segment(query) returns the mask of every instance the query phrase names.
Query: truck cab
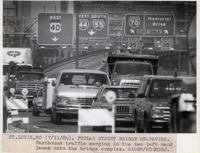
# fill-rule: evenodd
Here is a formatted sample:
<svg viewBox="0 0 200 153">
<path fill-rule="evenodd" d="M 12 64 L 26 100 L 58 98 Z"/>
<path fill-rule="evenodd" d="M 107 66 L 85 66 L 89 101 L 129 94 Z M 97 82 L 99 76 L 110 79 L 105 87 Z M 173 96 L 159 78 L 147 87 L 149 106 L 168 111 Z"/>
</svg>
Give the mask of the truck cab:
<svg viewBox="0 0 200 153">
<path fill-rule="evenodd" d="M 119 62 L 115 62 L 113 70 L 111 77 L 111 81 L 112 85 L 129 85 L 133 86 L 138 87 L 138 86 L 140 82 L 141 76 L 146 75 L 153 75 L 153 68 L 152 64 L 151 64 L 147 62 L 129 61 L 117 61 Z"/>
<path fill-rule="evenodd" d="M 29 109 L 32 105 L 32 101 L 35 95 L 36 96 L 38 92 L 38 91 L 43 85 L 46 80 L 45 80 L 46 78 L 41 68 L 31 68 L 28 70 L 27 70 L 24 68 L 22 69 L 16 73 L 15 78 L 15 79 L 12 86 L 15 90 L 15 94 L 16 98 L 20 97 L 21 95 L 21 90 L 24 88 L 26 88 L 28 91 L 27 97 L 29 102 Z"/>
</svg>

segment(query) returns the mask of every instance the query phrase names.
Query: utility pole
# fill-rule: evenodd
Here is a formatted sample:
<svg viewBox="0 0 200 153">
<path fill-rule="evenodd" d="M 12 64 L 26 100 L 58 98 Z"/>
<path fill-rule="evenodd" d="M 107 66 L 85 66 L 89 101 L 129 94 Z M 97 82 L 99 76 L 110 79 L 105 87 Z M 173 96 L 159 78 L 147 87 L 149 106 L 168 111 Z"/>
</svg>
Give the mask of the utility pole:
<svg viewBox="0 0 200 153">
<path fill-rule="evenodd" d="M 76 61 L 75 68 L 78 69 L 79 67 L 78 63 L 79 65 L 79 1 L 75 1 L 74 3 L 75 3 L 76 17 Z"/>
</svg>

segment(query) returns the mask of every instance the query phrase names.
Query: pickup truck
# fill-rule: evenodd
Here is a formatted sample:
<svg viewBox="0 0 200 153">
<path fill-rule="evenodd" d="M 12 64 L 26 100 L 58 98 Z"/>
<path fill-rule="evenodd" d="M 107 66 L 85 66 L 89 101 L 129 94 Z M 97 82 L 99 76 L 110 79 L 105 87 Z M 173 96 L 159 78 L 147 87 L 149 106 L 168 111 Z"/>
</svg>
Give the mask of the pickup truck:
<svg viewBox="0 0 200 153">
<path fill-rule="evenodd" d="M 175 94 L 181 93 L 183 89 L 181 87 L 183 77 L 184 78 L 188 78 L 179 76 L 178 77 L 170 76 L 160 76 L 146 75 L 141 78 L 141 81 L 137 91 L 135 101 L 134 110 L 133 114 L 135 119 L 135 131 L 136 133 L 142 131 L 145 133 L 153 132 L 162 130 L 164 132 L 169 132 L 169 128 L 171 112 L 171 96 Z"/>
<path fill-rule="evenodd" d="M 27 99 L 28 97 L 28 107 L 30 108 L 32 105 L 32 101 L 37 94 L 39 89 L 42 87 L 43 87 L 44 81 L 45 83 L 46 78 L 44 74 L 40 68 L 32 68 L 28 71 L 22 70 L 16 73 L 15 78 L 15 79 L 12 86 L 15 90 L 15 94 L 16 98 L 21 97 L 21 91 L 24 87 L 25 88 L 28 90 Z"/>
<path fill-rule="evenodd" d="M 114 107 L 115 111 L 115 125 L 116 127 L 120 126 L 119 127 L 134 125 L 133 114 L 132 115 L 133 109 L 135 94 L 137 87 L 127 86 L 104 86 L 100 88 L 96 96 L 93 101 L 92 106 L 92 108 L 107 109 L 109 109 L 108 110 L 112 108 L 107 100 L 106 96 L 109 92 L 113 92 L 114 94 L 113 96 L 111 93 L 109 98 L 113 100 Z M 105 127 L 93 127 L 93 130 L 100 130 L 105 131 Z"/>
<path fill-rule="evenodd" d="M 51 82 L 54 87 L 52 105 L 52 112 L 51 119 L 54 124 L 61 124 L 62 120 L 62 118 L 69 119 L 77 119 L 78 117 L 78 109 L 81 108 L 91 108 L 93 97 L 95 97 L 100 87 L 103 86 L 110 85 L 110 81 L 108 75 L 104 72 L 98 70 L 82 69 L 68 69 L 60 72 L 58 76 L 55 81 Z"/>
</svg>

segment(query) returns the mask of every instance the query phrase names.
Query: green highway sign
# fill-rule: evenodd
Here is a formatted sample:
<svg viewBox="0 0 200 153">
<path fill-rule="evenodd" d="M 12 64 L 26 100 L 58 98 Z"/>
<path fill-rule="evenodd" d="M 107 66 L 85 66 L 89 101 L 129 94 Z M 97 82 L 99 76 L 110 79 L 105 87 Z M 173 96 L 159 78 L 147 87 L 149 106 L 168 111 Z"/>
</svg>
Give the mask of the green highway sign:
<svg viewBox="0 0 200 153">
<path fill-rule="evenodd" d="M 83 13 L 79 14 L 79 21 L 78 25 L 79 27 L 79 37 L 90 38 L 106 38 L 108 37 L 109 29 L 109 23 L 108 14 L 104 13 L 86 13 L 82 14 Z"/>
<path fill-rule="evenodd" d="M 37 43 L 40 45 L 68 45 L 73 43 L 73 15 L 69 13 L 39 13 L 38 16 L 38 32 Z"/>
<path fill-rule="evenodd" d="M 174 15 L 168 14 L 167 15 L 163 14 L 158 14 L 160 15 L 154 14 L 126 14 L 125 17 L 125 27 L 124 25 L 125 31 L 125 35 L 128 36 L 140 36 L 165 37 L 171 37 L 174 35 L 175 27 L 175 19 Z"/>
</svg>

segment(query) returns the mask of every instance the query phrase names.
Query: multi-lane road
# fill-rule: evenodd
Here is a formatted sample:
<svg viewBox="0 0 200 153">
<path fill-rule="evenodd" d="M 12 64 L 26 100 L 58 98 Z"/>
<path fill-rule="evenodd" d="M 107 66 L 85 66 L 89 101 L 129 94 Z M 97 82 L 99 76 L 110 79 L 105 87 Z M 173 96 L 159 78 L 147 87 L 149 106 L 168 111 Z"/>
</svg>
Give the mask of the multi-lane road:
<svg viewBox="0 0 200 153">
<path fill-rule="evenodd" d="M 28 125 L 30 134 L 31 133 L 78 133 L 78 127 L 77 120 L 73 119 L 73 120 L 62 119 L 62 124 L 58 125 L 53 124 L 50 120 L 50 115 L 44 114 L 46 113 L 41 113 L 39 117 L 35 116 L 32 115 L 32 108 L 30 108 L 28 112 L 28 116 L 26 111 L 19 111 L 19 116 L 22 117 L 27 117 L 27 115 L 29 119 L 29 123 Z M 102 62 L 102 59 L 107 57 L 107 55 L 106 53 L 102 53 L 104 54 L 93 56 L 80 60 L 79 60 L 81 68 L 81 66 L 87 69 L 96 69 L 94 70 L 100 69 L 100 68 L 102 65 L 101 60 Z M 50 71 L 46 73 L 46 76 L 55 76 L 56 73 L 57 75 L 59 71 L 66 69 L 71 68 L 74 63 L 71 63 L 64 65 Z M 134 131 L 134 127 L 116 127 L 115 130 L 115 132 L 123 133 L 126 132 L 133 133 Z M 81 127 L 81 133 L 98 133 L 101 131 L 94 131 L 93 132 L 92 127 Z M 105 133 L 111 133 L 111 127 L 107 127 Z M 19 128 L 23 128 L 26 129 L 27 127 L 23 125 Z"/>
</svg>

